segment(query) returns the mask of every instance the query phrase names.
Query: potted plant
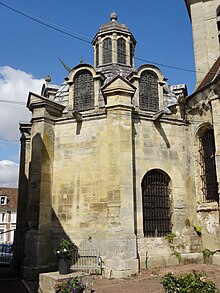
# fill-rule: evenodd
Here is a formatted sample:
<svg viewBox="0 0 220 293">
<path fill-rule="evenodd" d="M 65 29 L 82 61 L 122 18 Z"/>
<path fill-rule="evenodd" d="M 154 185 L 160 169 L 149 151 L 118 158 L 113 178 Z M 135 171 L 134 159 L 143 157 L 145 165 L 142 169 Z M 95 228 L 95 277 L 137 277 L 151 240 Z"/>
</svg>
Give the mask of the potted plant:
<svg viewBox="0 0 220 293">
<path fill-rule="evenodd" d="M 59 260 L 58 266 L 60 275 L 61 274 L 69 274 L 70 272 L 70 267 L 72 258 L 78 254 L 78 247 L 73 243 L 66 239 L 62 238 L 58 246 L 55 250 L 55 253 L 58 257 L 58 262 Z"/>
<path fill-rule="evenodd" d="M 75 278 L 70 278 L 67 280 L 62 281 L 57 283 L 54 288 L 56 293 L 82 293 L 86 287 L 78 278 L 79 277 L 73 277 Z"/>
</svg>

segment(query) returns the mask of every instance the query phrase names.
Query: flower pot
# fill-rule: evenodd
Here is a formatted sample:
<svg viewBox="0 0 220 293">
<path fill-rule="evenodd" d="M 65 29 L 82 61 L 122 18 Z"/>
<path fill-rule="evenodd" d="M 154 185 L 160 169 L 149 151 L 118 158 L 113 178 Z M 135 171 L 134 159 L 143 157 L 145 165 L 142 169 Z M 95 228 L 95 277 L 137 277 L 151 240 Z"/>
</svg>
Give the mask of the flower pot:
<svg viewBox="0 0 220 293">
<path fill-rule="evenodd" d="M 59 274 L 65 275 L 63 274 L 69 274 L 70 272 L 70 261 L 64 257 L 60 256 L 59 259 L 58 267 L 59 269 Z"/>
</svg>

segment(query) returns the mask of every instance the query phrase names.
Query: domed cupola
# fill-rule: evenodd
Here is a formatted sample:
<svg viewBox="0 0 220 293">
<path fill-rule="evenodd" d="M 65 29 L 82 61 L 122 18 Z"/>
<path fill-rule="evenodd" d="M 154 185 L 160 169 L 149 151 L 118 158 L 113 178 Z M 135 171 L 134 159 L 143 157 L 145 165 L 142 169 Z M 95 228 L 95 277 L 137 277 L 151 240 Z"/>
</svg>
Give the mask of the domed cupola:
<svg viewBox="0 0 220 293">
<path fill-rule="evenodd" d="M 101 26 L 98 32 L 94 38 L 92 42 L 94 49 L 94 63 L 96 69 L 109 70 L 109 66 L 116 65 L 120 67 L 132 69 L 134 68 L 134 52 L 136 41 L 132 34 L 126 25 L 122 24 L 117 21 L 118 18 L 116 13 L 112 12 L 110 16 L 111 21 Z"/>
</svg>

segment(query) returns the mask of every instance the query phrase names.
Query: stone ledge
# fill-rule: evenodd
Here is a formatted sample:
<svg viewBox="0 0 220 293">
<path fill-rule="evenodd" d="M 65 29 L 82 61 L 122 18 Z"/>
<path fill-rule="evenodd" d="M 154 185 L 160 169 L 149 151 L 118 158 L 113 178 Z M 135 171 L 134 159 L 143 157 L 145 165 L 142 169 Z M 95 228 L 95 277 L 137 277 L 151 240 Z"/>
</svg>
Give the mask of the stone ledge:
<svg viewBox="0 0 220 293">
<path fill-rule="evenodd" d="M 80 281 L 81 281 L 86 284 L 87 287 L 84 293 L 88 293 L 91 292 L 91 288 L 90 290 L 91 285 L 91 281 L 90 276 L 85 274 L 81 272 L 77 273 L 72 273 L 64 275 L 60 275 L 59 272 L 50 272 L 48 273 L 43 273 L 39 275 L 39 287 L 38 292 L 41 293 L 55 293 L 54 287 L 57 282 L 66 280 L 73 277 L 79 277 Z"/>
</svg>

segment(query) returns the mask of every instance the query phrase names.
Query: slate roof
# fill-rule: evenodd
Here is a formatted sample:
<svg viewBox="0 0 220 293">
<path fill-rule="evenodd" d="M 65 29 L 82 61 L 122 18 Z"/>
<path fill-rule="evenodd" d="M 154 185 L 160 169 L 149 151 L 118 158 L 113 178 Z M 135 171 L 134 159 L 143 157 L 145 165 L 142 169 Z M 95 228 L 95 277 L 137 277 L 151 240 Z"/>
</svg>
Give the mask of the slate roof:
<svg viewBox="0 0 220 293">
<path fill-rule="evenodd" d="M 0 188 L 0 196 L 7 196 L 7 198 L 8 200 L 6 205 L 0 205 L 0 209 L 4 209 L 8 210 L 10 209 L 12 210 L 17 209 L 18 190 L 18 188 Z"/>
<path fill-rule="evenodd" d="M 220 57 L 218 57 L 218 58 L 211 68 L 202 81 L 198 87 L 196 91 L 197 91 L 209 84 L 219 75 L 220 75 Z"/>
</svg>

